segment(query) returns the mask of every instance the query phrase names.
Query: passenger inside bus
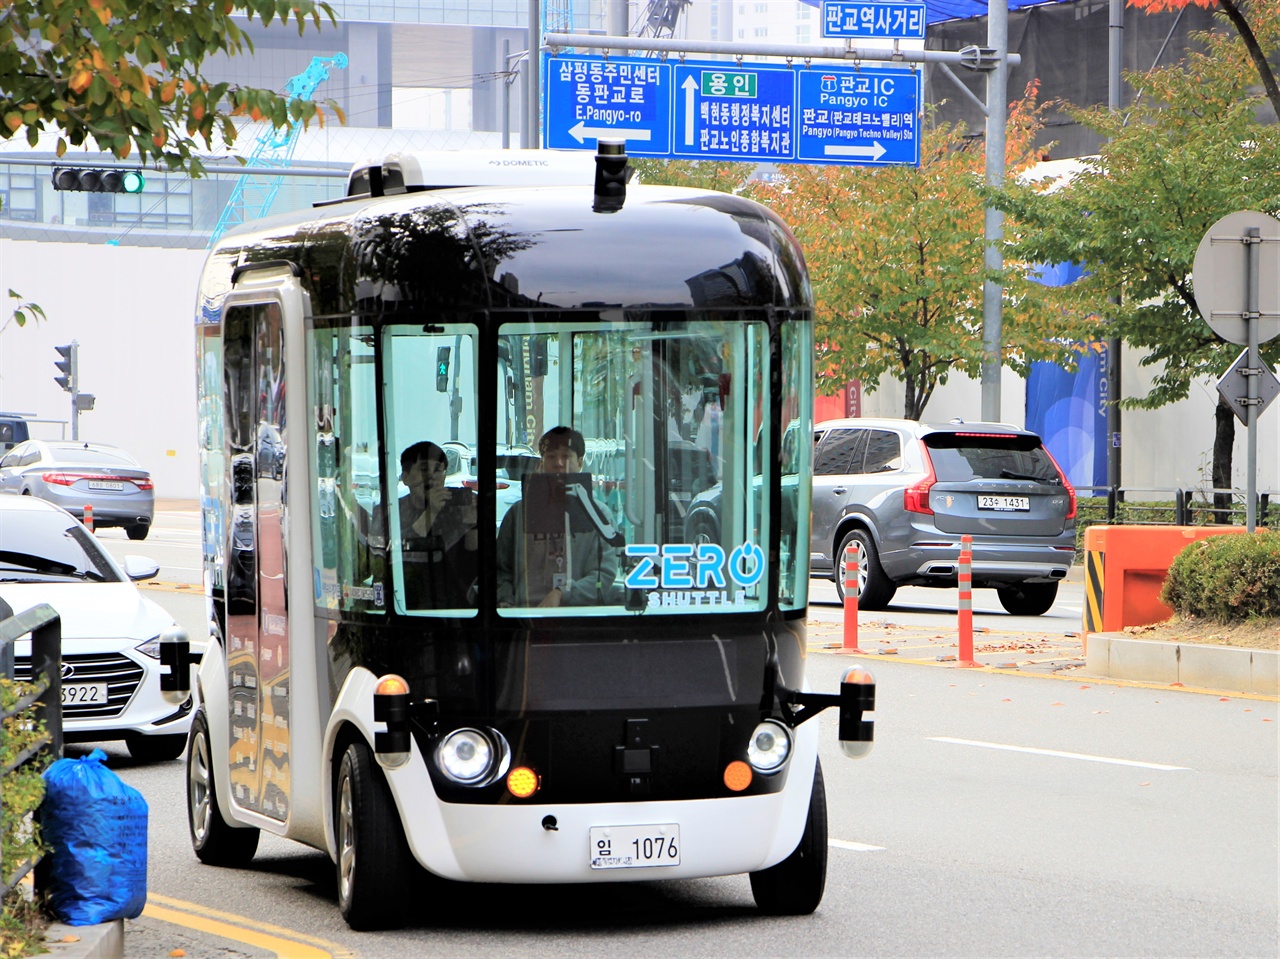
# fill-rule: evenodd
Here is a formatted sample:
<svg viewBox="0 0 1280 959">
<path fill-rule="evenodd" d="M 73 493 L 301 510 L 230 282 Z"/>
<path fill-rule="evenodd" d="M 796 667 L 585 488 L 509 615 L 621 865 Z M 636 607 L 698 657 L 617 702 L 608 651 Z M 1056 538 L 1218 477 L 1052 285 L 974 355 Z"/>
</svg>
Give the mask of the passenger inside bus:
<svg viewBox="0 0 1280 959">
<path fill-rule="evenodd" d="M 591 474 L 581 472 L 586 443 L 582 434 L 568 426 L 557 426 L 545 432 L 537 444 L 541 460 L 540 472 L 526 478 L 522 499 L 505 515 L 497 537 L 497 599 L 501 607 L 546 607 L 596 605 L 619 602 L 620 590 L 614 588 L 618 570 L 618 547 L 623 543 L 609 510 L 592 495 Z"/>
<path fill-rule="evenodd" d="M 476 493 L 466 488 L 446 488 L 447 457 L 443 449 L 432 441 L 421 441 L 410 446 L 401 453 L 401 480 L 410 491 L 399 499 L 400 534 L 404 567 L 406 607 L 413 609 L 448 609 L 476 605 L 471 590 L 476 578 L 478 537 Z"/>
</svg>

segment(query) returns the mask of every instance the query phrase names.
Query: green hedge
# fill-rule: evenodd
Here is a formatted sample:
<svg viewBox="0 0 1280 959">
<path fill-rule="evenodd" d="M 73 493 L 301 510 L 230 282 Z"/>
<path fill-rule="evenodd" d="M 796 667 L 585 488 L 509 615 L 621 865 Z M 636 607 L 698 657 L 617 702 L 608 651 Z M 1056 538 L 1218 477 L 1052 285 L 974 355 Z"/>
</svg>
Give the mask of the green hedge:
<svg viewBox="0 0 1280 959">
<path fill-rule="evenodd" d="M 1224 623 L 1233 623 L 1256 617 L 1280 617 L 1280 531 L 1260 530 L 1252 534 L 1245 533 L 1209 537 L 1190 544 L 1175 557 L 1161 593 L 1161 600 L 1182 617 L 1192 617 Z"/>
</svg>

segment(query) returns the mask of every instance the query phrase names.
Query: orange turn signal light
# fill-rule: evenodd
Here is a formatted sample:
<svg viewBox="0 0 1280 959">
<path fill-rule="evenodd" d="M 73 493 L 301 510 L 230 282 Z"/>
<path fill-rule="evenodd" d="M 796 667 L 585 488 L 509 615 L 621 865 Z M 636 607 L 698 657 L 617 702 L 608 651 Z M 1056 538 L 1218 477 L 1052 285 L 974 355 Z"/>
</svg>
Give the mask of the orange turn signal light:
<svg viewBox="0 0 1280 959">
<path fill-rule="evenodd" d="M 394 674 L 386 674 L 379 679 L 375 688 L 375 695 L 400 695 L 409 693 L 408 684 L 401 676 Z"/>
<path fill-rule="evenodd" d="M 751 768 L 746 762 L 739 760 L 732 762 L 726 766 L 723 779 L 727 788 L 735 792 L 743 791 L 751 784 L 753 777 L 753 772 Z"/>
<path fill-rule="evenodd" d="M 539 776 L 534 770 L 528 767 L 520 766 L 511 770 L 507 777 L 507 787 L 510 793 L 517 798 L 528 798 L 538 791 L 540 784 Z"/>
</svg>

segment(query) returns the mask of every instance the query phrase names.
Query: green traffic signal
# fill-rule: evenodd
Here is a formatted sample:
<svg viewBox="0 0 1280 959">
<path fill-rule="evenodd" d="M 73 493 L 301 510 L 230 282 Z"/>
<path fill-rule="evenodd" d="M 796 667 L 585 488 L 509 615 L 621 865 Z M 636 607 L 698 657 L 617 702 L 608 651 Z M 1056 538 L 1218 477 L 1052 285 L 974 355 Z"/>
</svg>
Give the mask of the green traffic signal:
<svg viewBox="0 0 1280 959">
<path fill-rule="evenodd" d="M 145 179 L 140 171 L 129 171 L 124 173 L 123 178 L 123 192 L 128 193 L 138 193 L 142 192 L 145 186 Z"/>
<path fill-rule="evenodd" d="M 54 189 L 60 191 L 126 193 L 136 194 L 142 192 L 145 186 L 145 179 L 141 171 L 124 171 L 70 168 L 54 168 L 51 179 Z"/>
</svg>

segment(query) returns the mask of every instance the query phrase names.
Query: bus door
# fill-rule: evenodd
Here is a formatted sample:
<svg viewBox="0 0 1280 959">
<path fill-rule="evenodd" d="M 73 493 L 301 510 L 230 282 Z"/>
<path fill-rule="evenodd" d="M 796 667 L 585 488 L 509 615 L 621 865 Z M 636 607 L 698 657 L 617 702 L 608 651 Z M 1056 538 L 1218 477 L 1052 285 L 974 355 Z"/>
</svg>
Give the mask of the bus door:
<svg viewBox="0 0 1280 959">
<path fill-rule="evenodd" d="M 225 634 L 227 665 L 231 799 L 239 806 L 283 822 L 287 820 L 290 802 L 290 628 L 287 595 L 287 450 L 289 423 L 286 414 L 286 369 L 285 338 L 289 312 L 298 311 L 294 324 L 300 328 L 302 304 L 296 288 L 229 297 L 223 325 L 223 379 L 228 502 L 226 506 Z"/>
</svg>

